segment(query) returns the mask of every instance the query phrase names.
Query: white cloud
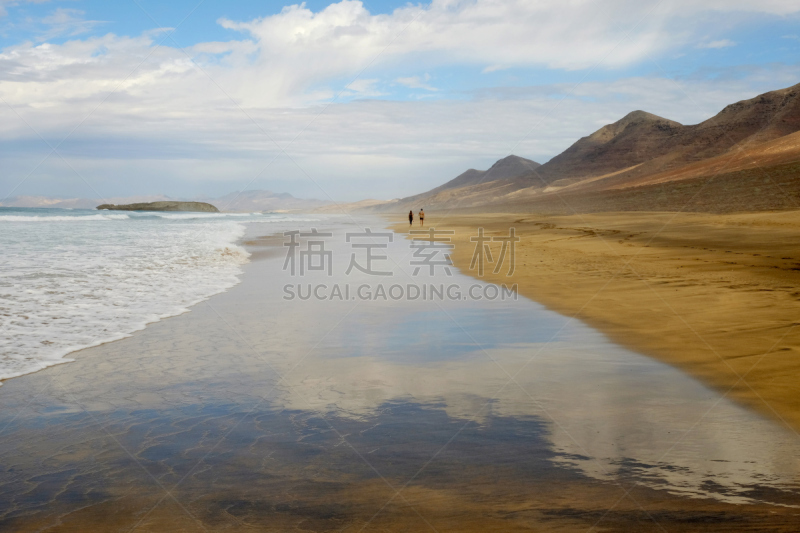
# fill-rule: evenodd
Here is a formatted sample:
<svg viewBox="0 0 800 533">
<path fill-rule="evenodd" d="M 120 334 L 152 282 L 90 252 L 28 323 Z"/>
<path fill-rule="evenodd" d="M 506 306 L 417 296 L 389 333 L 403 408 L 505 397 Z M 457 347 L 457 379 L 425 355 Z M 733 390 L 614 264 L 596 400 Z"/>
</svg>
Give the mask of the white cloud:
<svg viewBox="0 0 800 533">
<path fill-rule="evenodd" d="M 346 88 L 352 91 L 359 93 L 370 93 L 375 91 L 375 86 L 379 80 L 377 79 L 357 79 L 348 84 Z"/>
<path fill-rule="evenodd" d="M 355 97 L 359 98 L 370 97 L 376 97 L 385 95 L 386 93 L 378 89 L 379 79 L 369 79 L 359 78 L 352 81 L 346 86 L 344 90 L 339 92 L 338 95 L 340 98 L 345 97 Z"/>
<path fill-rule="evenodd" d="M 482 70 L 483 74 L 504 70 L 510 68 L 508 65 L 490 65 L 486 67 Z"/>
<path fill-rule="evenodd" d="M 438 89 L 426 83 L 431 79 L 430 75 L 427 73 L 423 76 L 400 77 L 393 80 L 397 83 L 406 87 L 414 89 L 423 89 L 429 91 L 438 91 Z"/>
<path fill-rule="evenodd" d="M 341 90 L 341 80 L 353 79 L 368 67 L 370 80 L 387 70 L 430 69 L 445 65 L 475 65 L 487 72 L 512 66 L 576 69 L 598 66 L 613 69 L 646 60 L 663 51 L 680 49 L 682 45 L 694 42 L 687 30 L 675 29 L 686 15 L 698 12 L 698 2 L 679 1 L 666 7 L 643 5 L 637 0 L 573 0 L 565 4 L 562 0 L 505 0 L 434 0 L 430 6 L 410 5 L 388 14 L 371 15 L 359 1 L 344 0 L 315 13 L 301 5 L 289 6 L 276 15 L 243 22 L 220 19 L 221 26 L 245 33 L 241 40 L 199 43 L 188 49 L 190 58 L 167 42 L 154 51 L 162 36 L 151 32 L 139 37 L 103 36 L 57 45 L 19 44 L 0 52 L 0 95 L 26 105 L 47 105 L 104 94 L 121 82 L 124 94 L 139 101 L 142 109 L 171 97 L 197 102 L 218 97 L 218 87 L 208 87 L 206 75 L 192 66 L 191 58 L 199 63 L 243 107 L 304 106 L 329 99 Z M 54 33 L 73 35 L 98 22 L 81 20 L 78 12 L 60 9 L 48 18 Z M 708 8 L 755 8 L 757 4 L 767 10 L 786 10 L 796 2 L 749 2 L 711 2 Z M 408 76 L 395 81 L 429 90 L 434 87 Z M 371 84 L 369 94 L 380 94 L 379 83 Z M 366 92 L 358 83 L 350 89 Z"/>
<path fill-rule="evenodd" d="M 663 31 L 660 16 L 642 20 L 647 11 L 630 0 L 616 0 L 610 4 L 579 0 L 566 4 L 556 0 L 511 0 L 504 2 L 485 0 L 466 1 L 434 0 L 429 6 L 409 5 L 386 15 L 371 15 L 359 1 L 344 0 L 315 13 L 302 6 L 288 6 L 279 14 L 246 22 L 220 21 L 223 27 L 248 33 L 262 51 L 261 59 L 273 62 L 287 61 L 296 66 L 301 62 L 313 67 L 321 80 L 334 72 L 355 72 L 374 58 L 390 61 L 412 54 L 425 54 L 428 62 L 497 63 L 524 65 L 541 65 L 557 68 L 584 68 L 598 63 L 605 66 L 621 66 L 636 61 L 674 41 L 674 35 Z M 629 39 L 620 44 L 620 30 L 632 30 Z"/>
<path fill-rule="evenodd" d="M 727 39 L 722 39 L 720 40 L 716 40 L 699 44 L 697 48 L 716 49 L 720 49 L 737 45 L 734 41 Z"/>
<path fill-rule="evenodd" d="M 796 0 L 704 0 L 700 3 L 695 0 L 678 0 L 672 3 L 675 8 L 681 10 L 685 10 L 689 13 L 694 13 L 702 11 L 716 11 L 733 12 L 737 11 L 763 13 L 778 15 L 785 15 L 800 12 L 800 6 Z"/>
<path fill-rule="evenodd" d="M 76 9 L 58 8 L 50 14 L 42 19 L 40 22 L 48 28 L 39 36 L 39 40 L 47 40 L 59 36 L 76 36 L 88 32 L 96 26 L 103 23 L 101 21 L 87 20 L 84 18 L 85 12 Z"/>
</svg>

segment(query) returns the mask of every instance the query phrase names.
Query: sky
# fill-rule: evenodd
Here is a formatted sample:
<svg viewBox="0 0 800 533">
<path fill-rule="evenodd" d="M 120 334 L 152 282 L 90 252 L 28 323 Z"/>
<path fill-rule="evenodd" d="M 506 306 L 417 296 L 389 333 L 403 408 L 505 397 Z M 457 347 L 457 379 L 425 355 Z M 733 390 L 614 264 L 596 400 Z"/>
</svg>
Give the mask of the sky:
<svg viewBox="0 0 800 533">
<path fill-rule="evenodd" d="M 219 196 L 238 190 L 265 189 L 306 198 L 339 201 L 409 196 L 437 186 L 469 168 L 487 169 L 497 159 L 514 154 L 544 163 L 582 137 L 638 108 L 689 125 L 708 119 L 729 103 L 800 83 L 800 1 L 791 0 L 436 0 L 430 3 L 379 1 L 304 2 L 189 0 L 0 0 L 0 200 L 21 195 L 94 198 L 160 194 L 187 199 Z"/>
</svg>

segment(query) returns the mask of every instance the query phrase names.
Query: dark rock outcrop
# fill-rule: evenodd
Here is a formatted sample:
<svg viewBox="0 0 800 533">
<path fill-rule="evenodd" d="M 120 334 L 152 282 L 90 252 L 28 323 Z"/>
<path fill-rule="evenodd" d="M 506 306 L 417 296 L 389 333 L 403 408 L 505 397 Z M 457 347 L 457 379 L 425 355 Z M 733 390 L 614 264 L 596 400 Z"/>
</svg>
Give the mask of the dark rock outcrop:
<svg viewBox="0 0 800 533">
<path fill-rule="evenodd" d="M 215 213 L 220 211 L 216 207 L 208 203 L 202 202 L 163 201 L 162 201 L 157 202 L 139 203 L 119 205 L 111 204 L 103 204 L 96 207 L 100 210 L 146 211 L 199 212 L 211 212 Z"/>
</svg>

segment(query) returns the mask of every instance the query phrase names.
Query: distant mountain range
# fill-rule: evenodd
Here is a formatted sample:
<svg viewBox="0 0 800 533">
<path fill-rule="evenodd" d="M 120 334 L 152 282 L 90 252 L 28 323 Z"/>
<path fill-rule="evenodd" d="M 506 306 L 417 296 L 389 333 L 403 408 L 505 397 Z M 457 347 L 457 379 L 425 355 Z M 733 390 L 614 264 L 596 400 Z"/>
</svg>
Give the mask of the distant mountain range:
<svg viewBox="0 0 800 533">
<path fill-rule="evenodd" d="M 329 205 L 331 202 L 310 199 L 310 200 L 296 198 L 289 193 L 275 193 L 264 190 L 251 190 L 240 192 L 234 192 L 218 198 L 205 197 L 201 198 L 192 198 L 193 201 L 201 201 L 213 204 L 221 211 L 255 212 L 296 211 L 309 211 Z M 172 198 L 165 196 L 141 196 L 94 199 L 81 198 L 63 199 L 35 196 L 17 196 L 0 203 L 1 207 L 39 207 L 85 209 L 92 209 L 101 204 L 129 204 L 162 201 L 187 200 Z"/>
<path fill-rule="evenodd" d="M 281 211 L 310 211 L 331 204 L 332 202 L 313 199 L 299 199 L 288 193 L 275 193 L 264 190 L 249 190 L 251 191 L 236 192 L 217 198 L 199 199 L 217 206 L 221 211 L 256 212 L 264 211 L 268 212 Z"/>
<path fill-rule="evenodd" d="M 57 198 L 41 196 L 18 196 L 8 198 L 0 203 L 0 207 L 41 208 L 91 209 L 95 209 L 99 205 L 104 203 L 123 204 L 159 201 L 167 201 L 172 199 L 168 197 L 159 195 L 160 196 L 142 196 L 118 197 L 103 199 L 81 198 Z"/>
<path fill-rule="evenodd" d="M 686 125 L 642 111 L 635 111 L 579 140 L 544 165 L 513 155 L 499 160 L 488 171 L 469 170 L 448 182 L 427 192 L 370 208 L 379 211 L 401 211 L 423 207 L 428 211 L 440 209 L 464 209 L 563 212 L 614 210 L 680 210 L 723 211 L 800 208 L 800 88 L 799 84 L 729 105 L 714 117 L 696 125 Z"/>
</svg>

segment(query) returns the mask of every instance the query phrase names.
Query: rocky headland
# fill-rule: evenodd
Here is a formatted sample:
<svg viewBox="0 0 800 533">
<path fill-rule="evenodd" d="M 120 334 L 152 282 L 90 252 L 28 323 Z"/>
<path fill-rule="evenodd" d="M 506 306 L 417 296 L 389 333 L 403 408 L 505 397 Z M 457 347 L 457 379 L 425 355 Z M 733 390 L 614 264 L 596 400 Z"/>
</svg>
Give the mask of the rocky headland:
<svg viewBox="0 0 800 533">
<path fill-rule="evenodd" d="M 104 204 L 97 206 L 97 210 L 112 210 L 135 211 L 162 211 L 195 212 L 211 212 L 216 213 L 220 211 L 214 205 L 203 202 L 162 201 L 155 202 L 124 204 L 117 205 L 113 204 Z"/>
</svg>

